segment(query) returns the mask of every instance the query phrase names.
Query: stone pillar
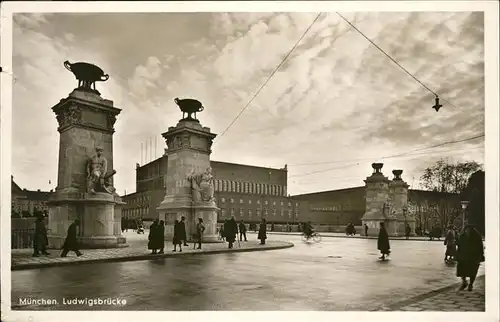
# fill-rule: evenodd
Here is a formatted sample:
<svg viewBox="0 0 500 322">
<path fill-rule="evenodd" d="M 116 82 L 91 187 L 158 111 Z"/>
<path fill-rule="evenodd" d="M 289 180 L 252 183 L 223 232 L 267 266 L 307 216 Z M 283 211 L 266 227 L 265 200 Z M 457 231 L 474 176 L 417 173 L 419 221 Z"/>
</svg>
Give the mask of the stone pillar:
<svg viewBox="0 0 500 322">
<path fill-rule="evenodd" d="M 415 231 L 415 219 L 410 214 L 408 210 L 408 190 L 409 186 L 401 177 L 403 170 L 393 170 L 394 178 L 389 184 L 390 190 L 390 198 L 392 202 L 394 218 L 393 219 L 393 234 L 399 236 L 404 236 L 406 231 L 406 224 L 410 225 L 411 230 L 413 235 Z"/>
<path fill-rule="evenodd" d="M 366 178 L 365 183 L 365 197 L 366 209 L 362 219 L 362 224 L 368 226 L 368 234 L 372 236 L 378 235 L 379 227 L 379 222 L 386 222 L 386 215 L 384 208 L 389 197 L 389 179 L 382 174 L 381 170 L 383 166 L 383 163 L 373 163 L 371 167 L 375 170 L 372 175 Z"/>
<path fill-rule="evenodd" d="M 113 102 L 102 98 L 98 92 L 82 88 L 77 88 L 64 99 L 51 108 L 56 114 L 59 126 L 57 130 L 60 134 L 57 187 L 49 202 L 49 216 L 48 231 L 49 246 L 57 248 L 61 247 L 65 239 L 68 227 L 76 218 L 80 219 L 79 237 L 80 247 L 85 248 L 108 248 L 125 246 L 125 239 L 116 230 L 116 220 L 121 218 L 121 210 L 116 211 L 123 203 L 118 195 L 103 192 L 87 193 L 86 185 L 87 179 L 87 161 L 96 153 L 95 149 L 100 146 L 103 150 L 102 155 L 107 159 L 108 173 L 113 170 L 113 142 L 114 124 L 117 116 L 121 110 L 113 107 Z"/>
<path fill-rule="evenodd" d="M 180 120 L 175 127 L 169 127 L 168 131 L 162 134 L 166 141 L 167 145 L 166 153 L 168 157 L 166 176 L 166 191 L 164 199 L 157 208 L 160 220 L 165 220 L 165 240 L 172 240 L 175 220 L 184 216 L 186 220 L 186 231 L 188 239 L 192 240 L 198 218 L 202 218 L 206 229 L 204 233 L 204 242 L 218 242 L 216 231 L 218 208 L 213 200 L 206 201 L 193 199 L 191 176 L 202 174 L 210 165 L 211 144 L 216 135 L 210 132 L 210 128 L 202 127 L 197 119 L 188 118 Z"/>
</svg>

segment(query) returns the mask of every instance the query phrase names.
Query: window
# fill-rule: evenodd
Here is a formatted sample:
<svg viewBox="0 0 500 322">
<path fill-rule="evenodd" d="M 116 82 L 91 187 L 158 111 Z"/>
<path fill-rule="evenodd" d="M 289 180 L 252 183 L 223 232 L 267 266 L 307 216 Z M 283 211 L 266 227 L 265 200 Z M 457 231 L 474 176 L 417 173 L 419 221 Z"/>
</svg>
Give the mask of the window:
<svg viewBox="0 0 500 322">
<path fill-rule="evenodd" d="M 242 193 L 242 189 L 241 184 L 242 183 L 238 182 L 236 184 L 236 192 L 240 193 L 241 191 Z"/>
<path fill-rule="evenodd" d="M 252 216 L 252 210 L 250 209 L 249 208 L 248 213 L 249 218 L 253 217 Z"/>
<path fill-rule="evenodd" d="M 234 204 L 232 203 L 234 203 L 234 199 L 232 198 L 230 198 L 230 203 Z"/>
<path fill-rule="evenodd" d="M 268 205 L 268 200 L 265 200 L 265 205 Z"/>
<path fill-rule="evenodd" d="M 240 217 L 243 217 L 244 215 L 244 210 L 240 208 L 239 215 L 240 213 Z"/>
<path fill-rule="evenodd" d="M 252 204 L 252 200 L 250 198 L 248 203 L 251 204 Z"/>
<path fill-rule="evenodd" d="M 267 217 L 268 213 L 268 209 L 266 208 L 264 208 L 264 213 Z"/>
<path fill-rule="evenodd" d="M 280 204 L 282 206 L 284 206 L 284 202 L 282 200 Z"/>
<path fill-rule="evenodd" d="M 273 201 L 273 206 L 276 206 L 276 201 Z"/>
<path fill-rule="evenodd" d="M 276 217 L 276 209 L 273 209 L 272 213 L 274 217 L 275 215 Z"/>
<path fill-rule="evenodd" d="M 290 202 L 288 202 L 288 206 L 291 207 L 292 205 L 292 203 Z"/>
<path fill-rule="evenodd" d="M 226 210 L 224 209 L 225 208 L 221 209 L 221 214 L 223 218 L 225 218 L 227 213 L 226 214 Z"/>
<path fill-rule="evenodd" d="M 226 202 L 226 199 L 225 198 L 221 198 L 221 202 L 224 203 Z"/>
<path fill-rule="evenodd" d="M 240 199 L 240 204 L 243 204 L 244 202 L 244 200 L 242 199 Z"/>
<path fill-rule="evenodd" d="M 284 217 L 284 211 L 282 208 L 280 212 L 281 217 Z"/>
<path fill-rule="evenodd" d="M 261 205 L 259 204 L 261 204 L 260 200 L 257 200 L 257 204 Z"/>
<path fill-rule="evenodd" d="M 261 211 L 262 210 L 258 209 L 256 210 L 256 214 L 258 217 L 261 216 Z"/>
</svg>

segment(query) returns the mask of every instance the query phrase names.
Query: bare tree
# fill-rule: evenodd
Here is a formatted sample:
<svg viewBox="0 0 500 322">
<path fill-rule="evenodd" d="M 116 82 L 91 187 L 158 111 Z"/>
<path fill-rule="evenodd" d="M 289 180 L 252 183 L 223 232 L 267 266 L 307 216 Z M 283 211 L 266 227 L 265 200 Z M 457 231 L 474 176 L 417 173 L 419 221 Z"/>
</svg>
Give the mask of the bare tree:
<svg viewBox="0 0 500 322">
<path fill-rule="evenodd" d="M 426 190 L 453 193 L 461 193 L 467 186 L 470 175 L 475 172 L 482 169 L 482 165 L 474 161 L 460 162 L 453 164 L 448 163 L 444 160 L 439 160 L 436 164 L 425 169 L 423 174 L 420 179 L 420 186 Z"/>
</svg>

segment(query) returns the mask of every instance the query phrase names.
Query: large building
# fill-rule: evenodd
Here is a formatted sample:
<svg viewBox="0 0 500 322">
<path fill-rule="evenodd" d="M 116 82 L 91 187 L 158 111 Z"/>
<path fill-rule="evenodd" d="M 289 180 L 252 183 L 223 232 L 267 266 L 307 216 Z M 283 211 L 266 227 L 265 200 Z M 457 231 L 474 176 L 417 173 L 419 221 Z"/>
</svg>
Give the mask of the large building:
<svg viewBox="0 0 500 322">
<path fill-rule="evenodd" d="M 35 215 L 35 212 L 48 212 L 48 208 L 47 203 L 53 191 L 42 191 L 39 189 L 35 191 L 25 189 L 21 189 L 14 181 L 13 176 L 11 176 L 11 187 L 12 211 L 13 215 L 21 217 L 27 217 Z"/>
<path fill-rule="evenodd" d="M 212 172 L 215 180 L 215 198 L 220 211 L 218 218 L 222 221 L 233 214 L 237 220 L 243 220 L 249 223 L 258 223 L 263 216 L 272 222 L 280 223 L 295 222 L 299 221 L 299 202 L 294 202 L 287 194 L 287 171 L 286 166 L 280 169 L 260 167 L 215 161 L 211 161 Z M 165 179 L 168 155 L 163 156 L 143 166 L 136 165 L 136 192 L 122 197 L 127 204 L 123 210 L 123 216 L 128 219 L 134 219 L 138 218 L 148 221 L 158 217 L 158 213 L 156 209 L 165 196 Z"/>
<path fill-rule="evenodd" d="M 237 220 L 243 220 L 248 223 L 258 223 L 262 218 L 266 218 L 269 223 L 280 224 L 305 222 L 310 220 L 313 224 L 324 226 L 324 230 L 341 231 L 349 222 L 359 227 L 366 208 L 366 190 L 365 186 L 297 195 L 291 196 L 287 194 L 287 168 L 277 169 L 214 161 L 210 161 L 215 181 L 215 196 L 217 205 L 221 209 L 217 220 L 222 221 L 229 216 L 234 215 Z M 158 217 L 158 213 L 156 209 L 165 196 L 165 172 L 167 168 L 167 156 L 165 155 L 143 166 L 136 165 L 136 192 L 122 197 L 127 204 L 124 208 L 123 214 L 125 218 L 132 219 L 136 218 L 148 221 Z M 408 194 L 408 201 L 413 207 L 417 227 L 428 229 L 441 219 L 451 216 L 457 216 L 460 211 L 459 195 L 447 193 L 409 189 Z"/>
</svg>

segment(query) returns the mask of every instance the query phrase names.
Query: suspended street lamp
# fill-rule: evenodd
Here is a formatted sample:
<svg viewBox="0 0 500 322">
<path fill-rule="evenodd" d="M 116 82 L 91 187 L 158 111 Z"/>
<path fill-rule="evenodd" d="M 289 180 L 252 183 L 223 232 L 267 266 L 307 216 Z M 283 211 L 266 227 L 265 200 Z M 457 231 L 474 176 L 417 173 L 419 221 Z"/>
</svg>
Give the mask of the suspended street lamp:
<svg viewBox="0 0 500 322">
<path fill-rule="evenodd" d="M 431 107 L 436 110 L 437 113 L 442 106 L 439 102 L 439 97 L 436 95 L 435 101 L 435 105 Z"/>
</svg>

